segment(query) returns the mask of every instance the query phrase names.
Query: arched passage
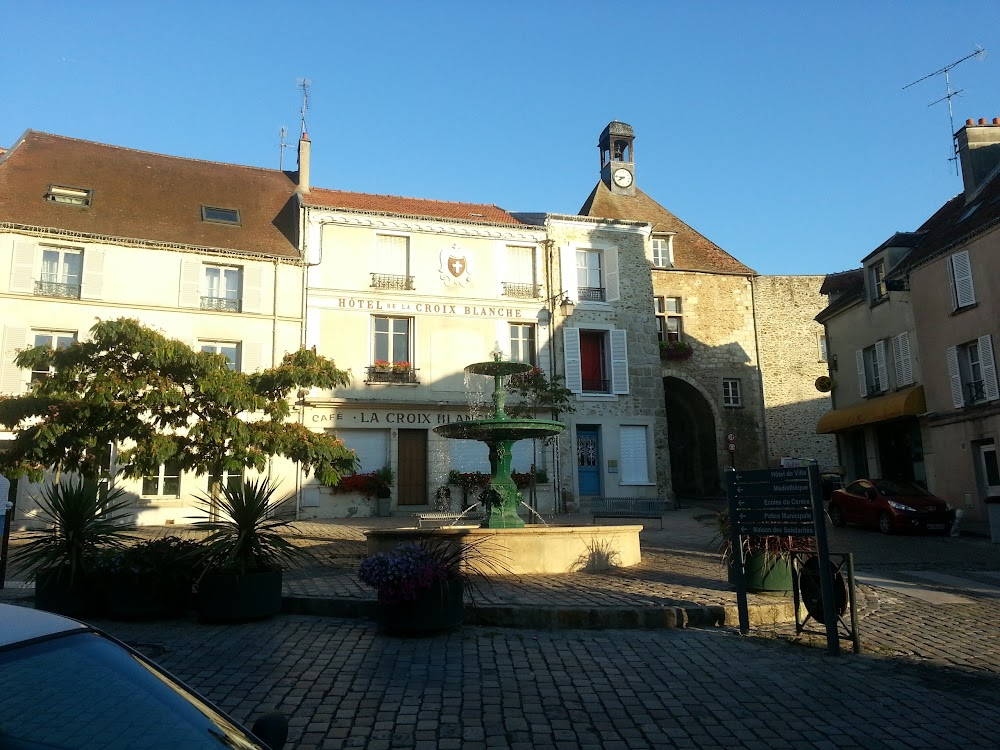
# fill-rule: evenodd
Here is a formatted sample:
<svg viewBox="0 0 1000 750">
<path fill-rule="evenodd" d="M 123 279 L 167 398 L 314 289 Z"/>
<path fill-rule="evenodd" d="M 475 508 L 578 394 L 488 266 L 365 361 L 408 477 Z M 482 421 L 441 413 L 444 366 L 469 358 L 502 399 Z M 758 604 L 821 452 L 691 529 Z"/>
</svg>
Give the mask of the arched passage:
<svg viewBox="0 0 1000 750">
<path fill-rule="evenodd" d="M 695 497 L 718 494 L 720 483 L 714 415 L 708 401 L 697 388 L 678 378 L 667 376 L 664 380 L 665 404 L 673 491 L 680 496 Z"/>
</svg>

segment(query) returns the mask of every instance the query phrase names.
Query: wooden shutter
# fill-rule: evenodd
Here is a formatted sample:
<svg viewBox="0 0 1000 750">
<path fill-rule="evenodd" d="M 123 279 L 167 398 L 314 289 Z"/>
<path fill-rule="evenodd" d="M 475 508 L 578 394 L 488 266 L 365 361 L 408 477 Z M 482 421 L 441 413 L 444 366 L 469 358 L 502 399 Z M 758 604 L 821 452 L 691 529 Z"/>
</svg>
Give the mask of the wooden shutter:
<svg viewBox="0 0 1000 750">
<path fill-rule="evenodd" d="M 859 385 L 860 394 L 862 398 L 866 398 L 868 394 L 867 391 L 867 385 L 865 372 L 864 355 L 864 351 L 860 349 L 856 351 L 856 363 Z"/>
<path fill-rule="evenodd" d="M 573 247 L 565 246 L 560 249 L 560 265 L 561 271 L 562 289 L 571 300 L 575 303 L 579 303 L 579 296 L 576 271 L 576 251 Z"/>
<path fill-rule="evenodd" d="M 892 344 L 896 376 L 896 382 L 897 386 L 902 386 L 911 384 L 913 380 L 911 359 L 908 340 L 908 332 L 904 332 L 892 338 Z"/>
<path fill-rule="evenodd" d="M 496 322 L 496 344 L 502 353 L 503 358 L 509 360 L 511 356 L 510 335 L 510 322 L 506 319 L 498 319 Z"/>
<path fill-rule="evenodd" d="M 648 484 L 649 480 L 646 426 L 637 425 L 620 425 L 620 455 L 621 459 L 620 474 L 620 484 Z"/>
<path fill-rule="evenodd" d="M 946 351 L 946 358 L 950 379 L 951 390 L 953 401 L 954 408 L 963 408 L 965 404 L 962 382 L 958 359 L 957 347 L 951 346 Z"/>
<path fill-rule="evenodd" d="M 263 357 L 264 347 L 262 343 L 258 342 L 243 342 L 241 345 L 239 371 L 245 373 L 253 373 L 262 369 L 264 365 Z"/>
<path fill-rule="evenodd" d="M 88 248 L 83 253 L 83 261 L 81 287 L 81 299 L 98 300 L 102 298 L 104 275 L 105 252 L 103 248 Z"/>
<path fill-rule="evenodd" d="M 620 329 L 610 330 L 612 390 L 613 394 L 629 394 L 627 347 L 627 331 Z"/>
<path fill-rule="evenodd" d="M 185 308 L 200 308 L 201 284 L 203 269 L 202 263 L 196 259 L 188 258 L 181 258 L 179 297 L 179 306 Z"/>
<path fill-rule="evenodd" d="M 254 265 L 242 268 L 242 301 L 241 308 L 242 312 L 251 313 L 260 313 L 262 306 L 262 271 L 259 266 Z"/>
<path fill-rule="evenodd" d="M 563 327 L 564 345 L 565 387 L 572 392 L 578 394 L 582 393 L 582 375 L 581 366 L 580 333 L 578 328 Z"/>
<path fill-rule="evenodd" d="M 875 343 L 876 364 L 878 371 L 880 386 L 880 392 L 885 392 L 888 388 L 887 365 L 886 357 L 885 340 L 880 340 Z"/>
<path fill-rule="evenodd" d="M 34 242 L 28 241 L 15 241 L 14 245 L 9 288 L 11 293 L 33 294 L 34 290 L 34 264 L 36 252 L 36 246 Z"/>
<path fill-rule="evenodd" d="M 976 301 L 972 276 L 971 264 L 969 258 L 968 251 L 962 251 L 951 256 L 950 260 L 955 294 L 955 307 L 959 308 L 975 304 Z"/>
<path fill-rule="evenodd" d="M 997 372 L 990 334 L 978 338 L 978 343 L 984 386 L 985 396 L 990 401 L 1000 399 L 1000 388 L 998 388 Z"/>
<path fill-rule="evenodd" d="M 619 267 L 618 251 L 615 247 L 602 252 L 603 259 L 605 263 L 605 283 L 606 295 L 605 299 L 609 302 L 620 300 Z"/>
<path fill-rule="evenodd" d="M 0 361 L 0 393 L 18 395 L 22 393 L 28 377 L 25 371 L 15 365 L 14 360 L 19 349 L 25 348 L 27 341 L 28 332 L 26 328 L 17 326 L 5 326 L 2 347 L 2 361 Z"/>
</svg>

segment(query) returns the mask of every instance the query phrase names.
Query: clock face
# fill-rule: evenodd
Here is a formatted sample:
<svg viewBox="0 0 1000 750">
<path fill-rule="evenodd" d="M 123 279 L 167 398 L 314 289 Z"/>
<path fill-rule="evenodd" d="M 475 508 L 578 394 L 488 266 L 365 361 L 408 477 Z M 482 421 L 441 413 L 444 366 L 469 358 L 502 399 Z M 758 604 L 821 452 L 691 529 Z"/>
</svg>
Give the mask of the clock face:
<svg viewBox="0 0 1000 750">
<path fill-rule="evenodd" d="M 622 168 L 617 168 L 613 174 L 613 179 L 616 185 L 620 187 L 627 187 L 631 185 L 633 179 L 632 174 L 628 169 Z"/>
</svg>

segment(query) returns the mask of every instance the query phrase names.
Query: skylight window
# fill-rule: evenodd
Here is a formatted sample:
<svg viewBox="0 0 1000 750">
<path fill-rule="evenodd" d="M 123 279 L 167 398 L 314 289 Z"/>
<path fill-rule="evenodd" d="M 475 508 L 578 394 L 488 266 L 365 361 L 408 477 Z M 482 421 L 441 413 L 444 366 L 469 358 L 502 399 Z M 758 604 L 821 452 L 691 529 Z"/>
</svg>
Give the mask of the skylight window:
<svg viewBox="0 0 1000 750">
<path fill-rule="evenodd" d="M 977 202 L 968 208 L 959 219 L 958 222 L 961 222 L 968 218 L 980 207 L 981 203 Z"/>
<path fill-rule="evenodd" d="M 201 206 L 203 221 L 239 225 L 240 223 L 240 216 L 238 210 L 206 206 Z"/>
<path fill-rule="evenodd" d="M 57 185 L 50 185 L 49 189 L 45 196 L 45 199 L 52 202 L 81 206 L 90 206 L 92 198 L 92 191 L 87 189 L 83 189 Z"/>
</svg>

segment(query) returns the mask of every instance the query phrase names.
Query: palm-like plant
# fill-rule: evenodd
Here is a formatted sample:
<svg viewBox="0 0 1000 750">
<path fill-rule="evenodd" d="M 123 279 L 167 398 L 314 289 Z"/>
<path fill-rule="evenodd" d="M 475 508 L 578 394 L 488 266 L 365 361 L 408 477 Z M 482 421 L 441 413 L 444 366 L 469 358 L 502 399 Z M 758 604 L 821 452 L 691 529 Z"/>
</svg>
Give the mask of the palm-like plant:
<svg viewBox="0 0 1000 750">
<path fill-rule="evenodd" d="M 278 532 L 295 519 L 281 508 L 285 501 L 272 498 L 277 488 L 266 478 L 249 480 L 236 487 L 224 486 L 220 488 L 220 495 L 214 499 L 205 496 L 198 498 L 199 505 L 208 513 L 218 517 L 194 522 L 193 526 L 211 533 L 203 540 L 202 562 L 206 571 L 243 574 L 279 570 L 304 553 Z"/>
<path fill-rule="evenodd" d="M 67 578 L 71 585 L 78 577 L 86 574 L 100 551 L 108 549 L 119 549 L 135 539 L 126 532 L 134 527 L 128 520 L 128 514 L 122 512 L 130 502 L 118 500 L 125 494 L 120 488 L 111 488 L 103 499 L 97 485 L 80 479 L 60 482 L 47 486 L 38 498 L 39 518 L 47 524 L 47 528 L 27 531 L 29 542 L 12 554 L 12 560 L 29 579 L 35 579 L 41 571 L 53 571 L 59 579 Z"/>
</svg>

